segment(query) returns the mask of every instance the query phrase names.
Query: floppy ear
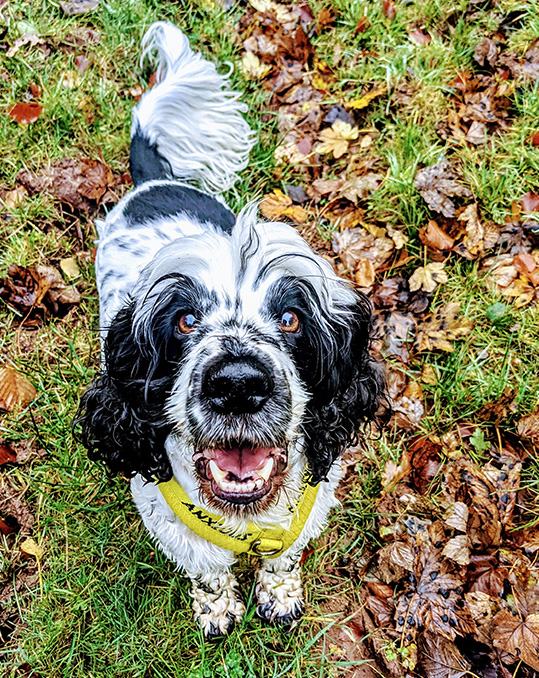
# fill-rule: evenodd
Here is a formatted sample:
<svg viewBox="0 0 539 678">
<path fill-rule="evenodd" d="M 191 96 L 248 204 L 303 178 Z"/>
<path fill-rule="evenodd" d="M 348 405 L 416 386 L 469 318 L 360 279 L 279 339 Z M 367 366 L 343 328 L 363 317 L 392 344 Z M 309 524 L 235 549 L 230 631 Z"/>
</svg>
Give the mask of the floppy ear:
<svg viewBox="0 0 539 678">
<path fill-rule="evenodd" d="M 118 313 L 110 327 L 104 344 L 105 366 L 101 375 L 97 377 L 82 397 L 74 426 L 80 426 L 80 439 L 87 449 L 90 459 L 104 461 L 113 475 L 121 473 L 131 477 L 139 473 L 147 480 L 169 480 L 172 475 L 172 469 L 164 448 L 165 441 L 172 427 L 166 420 L 163 407 L 171 388 L 174 373 L 167 361 L 140 344 L 133 332 L 134 303 L 132 301 Z"/>
<path fill-rule="evenodd" d="M 324 480 L 332 464 L 346 447 L 356 442 L 358 429 L 361 423 L 373 419 L 385 392 L 385 381 L 383 369 L 369 354 L 371 334 L 371 309 L 369 301 L 358 292 L 356 302 L 342 314 L 340 322 L 333 322 L 331 335 L 318 338 L 319 381 L 313 389 L 313 395 L 307 407 L 307 417 L 305 430 L 306 442 L 306 454 L 313 477 L 313 482 Z"/>
</svg>

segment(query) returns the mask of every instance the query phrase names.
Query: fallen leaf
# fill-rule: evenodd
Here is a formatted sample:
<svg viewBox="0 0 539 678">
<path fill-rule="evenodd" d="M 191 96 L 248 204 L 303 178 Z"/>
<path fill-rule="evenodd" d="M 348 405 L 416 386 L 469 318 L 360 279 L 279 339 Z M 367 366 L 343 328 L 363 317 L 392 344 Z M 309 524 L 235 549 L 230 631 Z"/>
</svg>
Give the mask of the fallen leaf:
<svg viewBox="0 0 539 678">
<path fill-rule="evenodd" d="M 27 103 L 18 103 L 11 107 L 8 114 L 11 119 L 22 124 L 31 124 L 37 121 L 42 112 L 43 108 L 38 102 L 29 102 Z"/>
<path fill-rule="evenodd" d="M 455 502 L 448 507 L 444 516 L 444 521 L 446 525 L 462 532 L 466 532 L 467 527 L 468 515 L 469 514 L 467 505 L 462 502 Z"/>
<path fill-rule="evenodd" d="M 64 13 L 70 16 L 72 16 L 92 11 L 98 6 L 100 0 L 60 0 L 60 6 Z"/>
<path fill-rule="evenodd" d="M 384 13 L 391 21 L 395 18 L 397 10 L 393 0 L 383 0 L 382 3 Z"/>
<path fill-rule="evenodd" d="M 409 473 L 411 469 L 409 461 L 408 454 L 404 453 L 398 466 L 394 461 L 390 460 L 387 461 L 381 476 L 382 486 L 381 496 L 383 496 L 387 493 Z"/>
<path fill-rule="evenodd" d="M 475 145 L 485 144 L 487 140 L 486 133 L 486 127 L 485 123 L 480 121 L 474 120 L 471 125 L 465 137 L 466 141 Z"/>
<path fill-rule="evenodd" d="M 426 678 L 460 678 L 470 675 L 469 672 L 471 665 L 462 655 L 454 643 L 441 636 L 430 633 L 424 633 L 420 647 L 421 651 L 420 656 L 420 663 L 425 673 Z"/>
<path fill-rule="evenodd" d="M 491 39 L 485 36 L 478 44 L 475 48 L 473 56 L 476 61 L 483 67 L 487 62 L 492 68 L 495 66 L 498 54 L 498 49 L 496 43 Z"/>
<path fill-rule="evenodd" d="M 349 100 L 345 105 L 349 108 L 357 110 L 360 110 L 367 107 L 372 101 L 382 95 L 387 94 L 387 87 L 383 86 L 377 86 L 357 99 Z"/>
<path fill-rule="evenodd" d="M 344 182 L 341 187 L 339 195 L 349 200 L 357 205 L 358 199 L 364 199 L 378 189 L 383 178 L 380 174 L 372 173 L 367 173 L 366 175 L 355 177 Z"/>
<path fill-rule="evenodd" d="M 15 463 L 17 460 L 17 455 L 10 444 L 4 442 L 0 442 L 0 466 L 9 463 Z"/>
<path fill-rule="evenodd" d="M 375 271 L 371 260 L 367 259 L 360 259 L 357 264 L 354 274 L 354 279 L 357 285 L 362 288 L 369 288 L 373 285 L 375 278 Z"/>
<path fill-rule="evenodd" d="M 317 152 L 324 154 L 332 154 L 334 158 L 338 159 L 347 153 L 350 141 L 354 140 L 358 138 L 359 131 L 357 127 L 353 127 L 348 123 L 338 120 L 332 124 L 332 126 L 321 131 L 319 137 L 321 142 L 316 148 Z"/>
<path fill-rule="evenodd" d="M 4 483 L 0 488 L 0 514 L 3 518 L 0 522 L 0 532 L 6 534 L 16 532 L 20 530 L 23 534 L 27 534 L 31 531 L 35 519 L 29 508 L 27 503 L 21 497 L 21 491 L 12 487 L 8 483 Z"/>
<path fill-rule="evenodd" d="M 520 202 L 524 212 L 532 212 L 539 211 L 539 195 L 538 195 L 529 191 L 523 195 Z"/>
<path fill-rule="evenodd" d="M 260 79 L 265 77 L 271 70 L 271 66 L 262 63 L 257 55 L 247 50 L 242 59 L 241 68 L 243 73 L 248 77 L 255 79 Z"/>
<path fill-rule="evenodd" d="M 436 385 L 438 382 L 438 377 L 436 372 L 434 368 L 429 364 L 425 363 L 422 368 L 421 381 L 425 384 L 432 385 Z"/>
<path fill-rule="evenodd" d="M 34 386 L 30 383 L 26 377 L 9 365 L 0 368 L 0 410 L 11 412 L 19 407 L 23 407 L 30 403 L 37 395 L 37 391 Z"/>
<path fill-rule="evenodd" d="M 26 554 L 34 556 L 37 560 L 41 559 L 44 553 L 44 549 L 37 544 L 31 537 L 27 537 L 20 545 L 21 550 Z"/>
<path fill-rule="evenodd" d="M 12 210 L 16 208 L 22 204 L 25 198 L 28 194 L 25 188 L 19 185 L 18 187 L 10 191 L 4 196 L 3 200 L 4 204 L 7 209 Z"/>
<path fill-rule="evenodd" d="M 60 268 L 68 278 L 77 278 L 80 274 L 80 270 L 77 262 L 75 258 L 71 257 L 60 260 Z"/>
<path fill-rule="evenodd" d="M 46 192 L 52 195 L 62 202 L 84 212 L 90 212 L 95 211 L 100 202 L 105 198 L 108 191 L 114 184 L 114 177 L 109 167 L 101 162 L 91 158 L 70 159 L 66 158 L 35 174 L 23 169 L 17 175 L 18 181 L 26 187 L 30 193 Z"/>
<path fill-rule="evenodd" d="M 422 243 L 427 246 L 438 251 L 451 250 L 454 244 L 455 240 L 442 230 L 434 220 L 429 220 L 425 229 L 420 229 L 419 233 L 419 237 Z"/>
<path fill-rule="evenodd" d="M 6 55 L 8 57 L 12 57 L 24 46 L 28 44 L 33 45 L 41 44 L 45 44 L 45 40 L 42 39 L 37 35 L 33 33 L 26 33 L 16 39 L 12 46 L 7 50 Z"/>
<path fill-rule="evenodd" d="M 454 348 L 451 342 L 463 338 L 469 334 L 474 325 L 473 321 L 465 317 L 458 314 L 459 308 L 459 303 L 452 302 L 439 308 L 422 325 L 416 339 L 416 344 L 419 351 L 432 350 L 442 350 L 448 352 L 453 352 Z"/>
<path fill-rule="evenodd" d="M 441 554 L 461 565 L 467 565 L 470 560 L 470 550 L 467 535 L 458 535 L 448 540 Z"/>
<path fill-rule="evenodd" d="M 358 22 L 355 29 L 354 35 L 356 36 L 359 34 L 363 33 L 370 28 L 370 23 L 369 19 L 365 16 L 363 16 Z M 538 139 L 539 137 L 539 132 L 538 134 Z M 539 146 L 539 140 L 538 142 L 537 146 L 538 144 Z"/>
<path fill-rule="evenodd" d="M 418 44 L 423 46 L 428 45 L 431 41 L 431 36 L 418 29 L 410 31 L 409 36 L 410 39 Z"/>
<path fill-rule="evenodd" d="M 77 55 L 74 60 L 75 66 L 78 72 L 82 74 L 86 72 L 90 64 L 90 60 L 86 56 L 82 55 Z"/>
<path fill-rule="evenodd" d="M 455 216 L 455 204 L 449 199 L 456 196 L 465 197 L 472 195 L 470 190 L 459 182 L 460 177 L 454 167 L 449 162 L 445 161 L 435 165 L 427 167 L 417 172 L 414 184 L 431 209 L 440 213 L 449 218 Z"/>
<path fill-rule="evenodd" d="M 275 189 L 273 193 L 266 195 L 260 204 L 260 211 L 267 219 L 278 219 L 285 217 L 296 223 L 304 223 L 308 217 L 308 213 L 300 205 L 294 205 L 292 199 L 286 195 L 279 189 Z"/>
<path fill-rule="evenodd" d="M 432 262 L 423 267 L 417 268 L 411 276 L 409 280 L 409 288 L 411 292 L 417 291 L 421 289 L 429 293 L 434 291 L 439 284 L 447 283 L 448 278 L 447 274 L 444 270 L 445 262 Z"/>
<path fill-rule="evenodd" d="M 518 435 L 523 438 L 530 440 L 535 445 L 539 448 L 539 405 L 528 415 L 521 418 L 518 422 Z"/>
<path fill-rule="evenodd" d="M 524 619 L 513 615 L 507 610 L 501 610 L 494 618 L 493 645 L 513 655 L 517 660 L 521 660 L 535 670 L 539 672 L 539 614 L 530 614 Z"/>
</svg>

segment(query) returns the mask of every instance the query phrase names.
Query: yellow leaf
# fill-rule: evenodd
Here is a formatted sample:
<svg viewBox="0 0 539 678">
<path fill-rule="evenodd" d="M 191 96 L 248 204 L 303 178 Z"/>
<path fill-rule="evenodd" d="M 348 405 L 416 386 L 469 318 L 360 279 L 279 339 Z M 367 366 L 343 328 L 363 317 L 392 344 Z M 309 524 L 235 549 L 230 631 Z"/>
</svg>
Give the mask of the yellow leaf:
<svg viewBox="0 0 539 678">
<path fill-rule="evenodd" d="M 271 69 L 271 66 L 262 63 L 257 55 L 256 56 L 253 52 L 247 51 L 243 57 L 241 68 L 244 74 L 248 77 L 254 79 L 260 79 L 266 76 Z"/>
<path fill-rule="evenodd" d="M 72 257 L 68 258 L 60 260 L 60 268 L 68 278 L 77 278 L 80 274 L 80 270 L 77 263 L 76 259 Z"/>
<path fill-rule="evenodd" d="M 343 156 L 348 150 L 350 141 L 358 138 L 359 129 L 341 120 L 336 120 L 331 127 L 321 131 L 320 138 L 322 143 L 317 146 L 316 150 L 320 153 L 331 153 L 337 159 Z"/>
<path fill-rule="evenodd" d="M 4 196 L 3 201 L 5 206 L 8 210 L 12 210 L 22 204 L 25 198 L 28 194 L 26 188 L 20 186 L 10 191 Z"/>
<path fill-rule="evenodd" d="M 373 285 L 375 278 L 375 271 L 371 260 L 363 258 L 358 261 L 354 275 L 355 282 L 359 287 L 368 288 Z"/>
<path fill-rule="evenodd" d="M 345 104 L 348 108 L 356 109 L 357 110 L 362 109 L 366 107 L 376 98 L 386 93 L 388 88 L 385 86 L 380 87 L 376 87 L 358 99 L 351 100 Z"/>
<path fill-rule="evenodd" d="M 417 291 L 421 289 L 429 293 L 434 291 L 439 284 L 446 283 L 449 278 L 444 270 L 444 262 L 433 262 L 423 267 L 419 267 L 412 275 L 409 280 L 409 288 L 411 292 Z"/>
<path fill-rule="evenodd" d="M 292 221 L 296 223 L 304 223 L 308 217 L 308 213 L 301 206 L 293 204 L 292 199 L 277 188 L 273 193 L 266 195 L 260 205 L 260 211 L 267 219 L 279 219 L 284 216 L 288 217 Z"/>
<path fill-rule="evenodd" d="M 34 556 L 38 561 L 42 557 L 44 553 L 44 549 L 37 544 L 32 538 L 28 537 L 23 541 L 20 545 L 21 550 L 27 554 Z"/>
</svg>

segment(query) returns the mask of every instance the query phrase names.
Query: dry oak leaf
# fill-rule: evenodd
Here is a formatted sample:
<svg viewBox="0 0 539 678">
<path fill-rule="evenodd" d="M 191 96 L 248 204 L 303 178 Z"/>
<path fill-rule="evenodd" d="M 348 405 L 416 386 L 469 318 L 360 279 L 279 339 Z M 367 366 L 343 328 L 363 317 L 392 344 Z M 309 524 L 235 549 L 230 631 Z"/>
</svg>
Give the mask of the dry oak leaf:
<svg viewBox="0 0 539 678">
<path fill-rule="evenodd" d="M 474 325 L 473 321 L 465 317 L 458 314 L 460 304 L 456 302 L 452 302 L 439 308 L 431 316 L 429 320 L 423 323 L 416 339 L 416 343 L 419 351 L 432 350 L 442 350 L 448 352 L 454 352 L 454 347 L 452 341 L 462 339 L 470 333 Z"/>
<path fill-rule="evenodd" d="M 339 196 L 347 199 L 357 205 L 358 199 L 365 199 L 372 193 L 378 189 L 383 178 L 380 174 L 373 173 L 369 173 L 365 175 L 356 177 L 349 180 L 345 181 L 340 190 Z"/>
<path fill-rule="evenodd" d="M 507 610 L 501 610 L 494 618 L 493 645 L 507 652 L 521 660 L 535 670 L 539 672 L 539 614 L 530 614 L 524 619 L 513 615 Z"/>
<path fill-rule="evenodd" d="M 470 190 L 459 182 L 460 176 L 450 162 L 444 161 L 435 165 L 427 167 L 417 172 L 414 184 L 426 202 L 430 209 L 441 213 L 448 218 L 454 217 L 455 213 L 455 206 L 450 198 L 456 196 L 463 197 L 467 197 L 471 195 Z"/>
<path fill-rule="evenodd" d="M 375 276 L 375 269 L 370 259 L 360 259 L 357 264 L 354 274 L 354 279 L 357 285 L 362 288 L 370 288 L 374 284 Z"/>
<path fill-rule="evenodd" d="M 42 112 L 43 108 L 38 102 L 30 102 L 26 103 L 18 103 L 10 108 L 8 114 L 11 119 L 22 124 L 31 124 L 37 121 Z"/>
<path fill-rule="evenodd" d="M 361 259 L 367 259 L 371 260 L 375 270 L 379 268 L 388 260 L 395 248 L 393 240 L 384 236 L 375 236 L 362 227 L 347 228 L 341 233 L 334 232 L 333 237 L 333 247 L 334 251 L 341 259 L 345 267 L 350 271 L 354 271 L 358 263 Z"/>
<path fill-rule="evenodd" d="M 476 255 L 487 249 L 490 249 L 495 246 L 499 238 L 499 227 L 491 222 L 481 223 L 478 214 L 478 207 L 476 203 L 472 203 L 465 208 L 462 213 L 458 216 L 458 220 L 466 223 L 466 234 L 464 238 L 463 243 L 466 248 L 472 255 Z"/>
<path fill-rule="evenodd" d="M 518 422 L 518 436 L 531 440 L 535 445 L 539 447 L 539 405 L 528 415 L 521 418 Z"/>
<path fill-rule="evenodd" d="M 265 196 L 261 202 L 259 207 L 262 214 L 269 219 L 278 219 L 285 217 L 296 223 L 304 223 L 309 215 L 305 209 L 298 205 L 294 205 L 291 198 L 278 189 L 275 189 L 275 191 Z"/>
<path fill-rule="evenodd" d="M 423 267 L 419 267 L 411 276 L 409 280 L 409 288 L 411 292 L 422 290 L 429 293 L 434 291 L 439 284 L 447 283 L 448 278 L 447 274 L 444 270 L 445 262 L 433 262 Z"/>
<path fill-rule="evenodd" d="M 357 127 L 353 127 L 348 123 L 341 120 L 336 120 L 331 127 L 321 131 L 319 137 L 321 142 L 316 148 L 317 153 L 327 154 L 331 153 L 334 158 L 338 159 L 347 153 L 350 141 L 354 140 L 358 138 L 359 131 Z"/>
<path fill-rule="evenodd" d="M 37 395 L 37 391 L 33 385 L 20 373 L 10 365 L 0 368 L 0 410 L 4 410 L 10 412 L 21 406 L 25 406 L 31 402 Z"/>
</svg>

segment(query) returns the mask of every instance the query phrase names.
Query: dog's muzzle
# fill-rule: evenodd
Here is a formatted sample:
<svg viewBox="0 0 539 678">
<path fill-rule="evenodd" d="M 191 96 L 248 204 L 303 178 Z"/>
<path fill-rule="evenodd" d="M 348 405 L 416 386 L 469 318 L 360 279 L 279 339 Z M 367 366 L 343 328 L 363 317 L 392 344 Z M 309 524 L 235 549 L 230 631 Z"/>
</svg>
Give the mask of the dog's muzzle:
<svg viewBox="0 0 539 678">
<path fill-rule="evenodd" d="M 241 358 L 232 361 L 228 359 L 211 366 L 205 373 L 202 383 L 202 395 L 208 402 L 213 411 L 220 414 L 230 415 L 253 414 L 259 411 L 271 396 L 274 390 L 274 381 L 268 369 L 256 358 Z"/>
</svg>

